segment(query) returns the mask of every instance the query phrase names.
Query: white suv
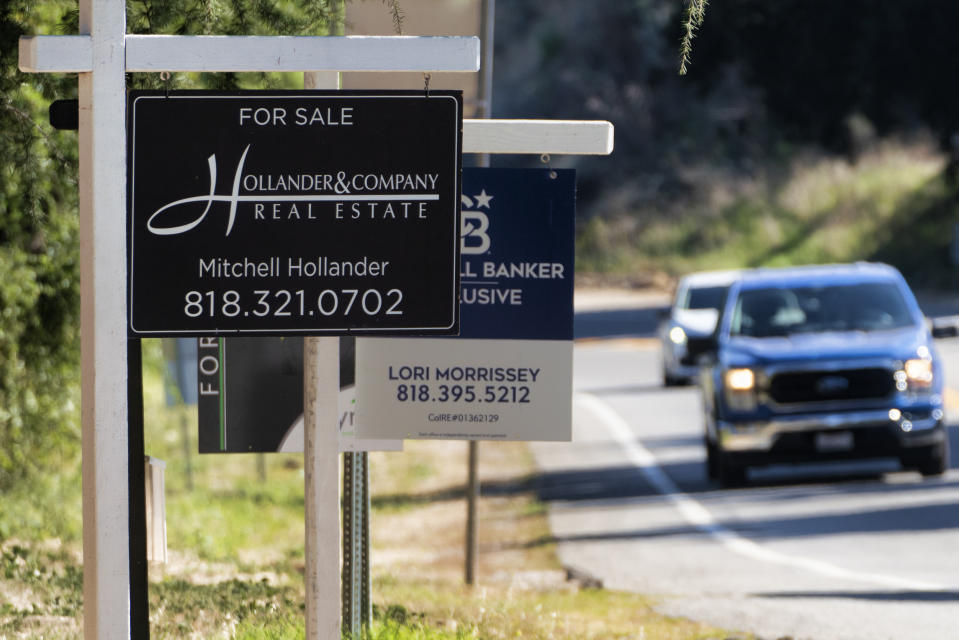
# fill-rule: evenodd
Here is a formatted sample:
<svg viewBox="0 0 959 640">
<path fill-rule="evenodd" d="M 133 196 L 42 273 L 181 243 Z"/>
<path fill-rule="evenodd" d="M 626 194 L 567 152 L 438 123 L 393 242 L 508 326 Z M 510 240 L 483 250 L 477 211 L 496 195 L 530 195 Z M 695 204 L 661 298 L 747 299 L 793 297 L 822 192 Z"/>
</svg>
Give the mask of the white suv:
<svg viewBox="0 0 959 640">
<path fill-rule="evenodd" d="M 739 277 L 741 271 L 714 271 L 690 274 L 680 279 L 672 305 L 659 328 L 659 337 L 662 344 L 663 364 L 663 382 L 665 386 L 695 383 L 699 370 L 697 359 L 711 344 L 710 340 L 715 328 L 719 312 L 729 286 Z"/>
</svg>

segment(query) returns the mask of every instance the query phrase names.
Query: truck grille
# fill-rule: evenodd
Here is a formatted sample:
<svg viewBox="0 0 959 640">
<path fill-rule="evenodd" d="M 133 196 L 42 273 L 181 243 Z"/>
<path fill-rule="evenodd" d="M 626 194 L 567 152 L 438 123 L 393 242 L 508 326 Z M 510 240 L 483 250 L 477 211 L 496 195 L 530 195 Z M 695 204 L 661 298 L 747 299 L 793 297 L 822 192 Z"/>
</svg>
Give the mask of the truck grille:
<svg viewBox="0 0 959 640">
<path fill-rule="evenodd" d="M 769 396 L 779 404 L 875 399 L 887 397 L 894 392 L 895 384 L 892 370 L 877 367 L 873 368 L 847 369 L 835 371 L 788 372 L 775 375 L 769 382 Z"/>
</svg>

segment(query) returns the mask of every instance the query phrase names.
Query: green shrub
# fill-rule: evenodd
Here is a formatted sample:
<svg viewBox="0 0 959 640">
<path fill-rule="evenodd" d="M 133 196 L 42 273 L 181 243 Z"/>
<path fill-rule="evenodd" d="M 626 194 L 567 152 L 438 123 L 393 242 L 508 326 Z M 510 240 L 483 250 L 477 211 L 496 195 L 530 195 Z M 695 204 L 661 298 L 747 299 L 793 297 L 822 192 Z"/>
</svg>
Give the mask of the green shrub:
<svg viewBox="0 0 959 640">
<path fill-rule="evenodd" d="M 79 310 L 77 216 L 77 153 L 75 133 L 54 131 L 46 121 L 46 108 L 52 99 L 76 96 L 75 78 L 30 76 L 17 72 L 17 40 L 20 34 L 55 31 L 50 22 L 69 3 L 52 1 L 37 9 L 30 0 L 13 0 L 0 8 L 0 275 L 0 443 L 0 491 L 9 491 L 15 484 L 37 476 L 74 470 L 78 454 L 78 314 Z"/>
</svg>

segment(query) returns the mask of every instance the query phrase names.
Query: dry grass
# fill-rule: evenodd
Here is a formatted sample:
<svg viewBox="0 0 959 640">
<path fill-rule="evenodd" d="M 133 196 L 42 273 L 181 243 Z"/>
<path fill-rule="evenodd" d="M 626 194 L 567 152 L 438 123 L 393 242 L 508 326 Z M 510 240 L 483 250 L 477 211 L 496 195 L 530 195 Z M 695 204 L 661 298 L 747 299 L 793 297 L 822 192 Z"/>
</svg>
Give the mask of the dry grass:
<svg viewBox="0 0 959 640">
<path fill-rule="evenodd" d="M 795 155 L 788 164 L 766 166 L 749 175 L 732 176 L 710 168 L 689 169 L 685 177 L 694 187 L 686 200 L 675 199 L 637 210 L 610 210 L 608 215 L 594 217 L 577 230 L 577 278 L 586 282 L 587 274 L 602 275 L 607 283 L 621 277 L 645 286 L 656 283 L 656 274 L 676 275 L 706 269 L 875 260 L 891 262 L 906 274 L 934 284 L 947 278 L 949 237 L 940 231 L 956 221 L 954 180 L 948 178 L 947 159 L 931 140 L 922 136 L 909 140 L 884 140 L 871 147 L 855 159 L 812 152 Z M 918 265 L 912 264 L 917 248 L 923 256 Z M 922 238 L 920 242 L 904 245 L 903 239 Z"/>
<path fill-rule="evenodd" d="M 371 453 L 373 598 L 377 613 L 371 633 L 371 640 L 422 640 L 524 638 L 563 640 L 624 638 L 689 639 L 725 638 L 728 634 L 704 625 L 656 614 L 652 601 L 640 595 L 585 588 L 568 578 L 557 559 L 544 508 L 533 489 L 534 466 L 524 443 L 483 443 L 480 447 L 480 476 L 484 490 L 479 505 L 479 554 L 478 586 L 464 586 L 466 507 L 465 499 L 467 443 L 446 441 L 410 442 L 403 453 Z M 148 397 L 150 414 L 156 422 L 147 438 L 150 451 L 167 460 L 167 515 L 171 563 L 151 568 L 151 632 L 153 638 L 257 638 L 293 639 L 303 637 L 303 473 L 301 456 L 268 456 L 265 479 L 258 477 L 253 456 L 205 456 L 193 462 L 193 489 L 185 487 L 179 414 Z M 82 618 L 80 568 L 77 543 L 62 546 L 9 540 L 0 546 L 0 638 L 79 638 Z"/>
</svg>

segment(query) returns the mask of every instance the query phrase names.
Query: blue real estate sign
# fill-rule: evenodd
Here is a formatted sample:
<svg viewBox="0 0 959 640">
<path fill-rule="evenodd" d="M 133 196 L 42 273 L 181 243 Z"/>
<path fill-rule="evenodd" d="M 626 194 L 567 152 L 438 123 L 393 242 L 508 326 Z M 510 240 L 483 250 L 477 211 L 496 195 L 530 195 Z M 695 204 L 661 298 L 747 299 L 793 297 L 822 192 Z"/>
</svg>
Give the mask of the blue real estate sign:
<svg viewBox="0 0 959 640">
<path fill-rule="evenodd" d="M 573 328 L 572 312 L 574 239 L 575 171 L 568 170 L 465 169 L 464 174 L 464 193 L 462 197 L 461 252 L 461 294 L 462 322 L 459 337 L 468 339 L 551 340 L 572 340 Z"/>
<path fill-rule="evenodd" d="M 357 339 L 357 434 L 362 438 L 498 439 L 505 440 L 570 440 L 571 429 L 575 176 L 572 170 L 465 169 L 463 175 L 460 288 L 460 335 L 452 339 Z"/>
</svg>

